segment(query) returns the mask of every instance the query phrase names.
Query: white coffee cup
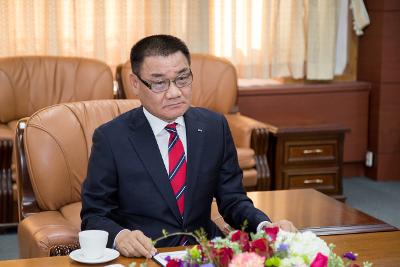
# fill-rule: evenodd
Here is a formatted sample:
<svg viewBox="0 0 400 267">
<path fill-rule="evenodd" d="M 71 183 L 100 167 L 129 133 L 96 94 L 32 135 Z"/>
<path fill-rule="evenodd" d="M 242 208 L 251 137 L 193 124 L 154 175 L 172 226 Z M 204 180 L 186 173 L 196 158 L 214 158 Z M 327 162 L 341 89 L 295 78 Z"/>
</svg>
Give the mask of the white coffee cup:
<svg viewBox="0 0 400 267">
<path fill-rule="evenodd" d="M 79 232 L 78 237 L 79 235 L 79 241 L 83 256 L 84 257 L 88 259 L 97 259 L 103 256 L 104 254 L 108 239 L 108 232 L 101 230 L 87 230 Z"/>
</svg>

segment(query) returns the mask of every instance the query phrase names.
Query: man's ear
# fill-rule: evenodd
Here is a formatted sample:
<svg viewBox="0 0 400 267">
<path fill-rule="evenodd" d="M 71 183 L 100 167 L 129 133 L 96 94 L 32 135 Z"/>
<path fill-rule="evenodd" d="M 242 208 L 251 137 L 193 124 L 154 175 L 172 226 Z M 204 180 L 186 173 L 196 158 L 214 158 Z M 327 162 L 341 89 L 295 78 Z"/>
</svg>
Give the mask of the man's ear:
<svg viewBox="0 0 400 267">
<path fill-rule="evenodd" d="M 132 89 L 135 95 L 138 95 L 139 93 L 139 81 L 136 75 L 132 73 L 130 75 L 129 73 L 129 78 L 131 86 Z"/>
</svg>

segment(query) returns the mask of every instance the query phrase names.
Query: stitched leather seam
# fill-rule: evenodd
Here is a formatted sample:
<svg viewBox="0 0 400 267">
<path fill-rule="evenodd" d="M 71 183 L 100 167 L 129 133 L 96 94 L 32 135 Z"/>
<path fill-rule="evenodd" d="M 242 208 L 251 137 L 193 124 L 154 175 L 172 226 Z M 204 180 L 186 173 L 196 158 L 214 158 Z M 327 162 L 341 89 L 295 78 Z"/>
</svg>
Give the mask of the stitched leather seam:
<svg viewBox="0 0 400 267">
<path fill-rule="evenodd" d="M 72 196 L 72 192 L 71 188 L 72 186 L 70 174 L 71 173 L 69 163 L 66 158 L 65 156 L 66 154 L 62 147 L 61 147 L 60 143 L 55 136 L 41 126 L 36 124 L 30 124 L 29 126 L 29 120 L 28 122 L 28 126 L 34 128 L 41 130 L 49 135 L 55 142 L 59 148 L 62 153 L 62 155 L 64 158 L 65 163 L 66 163 L 69 180 L 70 186 L 69 184 L 70 192 L 70 197 Z M 37 191 L 39 195 L 38 197 L 41 201 L 41 202 L 47 206 L 44 201 L 39 190 L 38 191 L 38 186 L 34 181 L 33 177 L 31 177 L 31 181 L 32 185 L 36 188 L 36 193 Z M 31 166 L 31 160 L 29 155 L 29 163 L 28 165 L 31 173 L 35 176 L 34 172 Z M 27 127 L 25 131 L 27 132 L 28 128 L 29 127 Z M 26 138 L 25 140 L 25 145 L 27 141 L 28 142 Z"/>
<path fill-rule="evenodd" d="M 103 74 L 107 72 L 108 69 L 106 68 L 101 72 L 99 72 L 99 73 L 95 80 L 94 85 L 93 83 L 92 89 L 96 88 L 97 85 L 100 80 L 100 77 L 104 75 Z"/>
</svg>

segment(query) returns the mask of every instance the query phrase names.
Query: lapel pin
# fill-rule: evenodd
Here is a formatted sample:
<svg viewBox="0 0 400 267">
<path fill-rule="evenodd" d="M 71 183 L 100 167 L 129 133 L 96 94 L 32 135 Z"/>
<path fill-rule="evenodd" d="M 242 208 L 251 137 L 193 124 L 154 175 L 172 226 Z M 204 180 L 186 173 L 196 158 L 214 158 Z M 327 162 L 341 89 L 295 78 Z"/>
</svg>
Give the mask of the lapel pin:
<svg viewBox="0 0 400 267">
<path fill-rule="evenodd" d="M 204 130 L 200 129 L 197 129 L 198 132 L 202 132 Z"/>
</svg>

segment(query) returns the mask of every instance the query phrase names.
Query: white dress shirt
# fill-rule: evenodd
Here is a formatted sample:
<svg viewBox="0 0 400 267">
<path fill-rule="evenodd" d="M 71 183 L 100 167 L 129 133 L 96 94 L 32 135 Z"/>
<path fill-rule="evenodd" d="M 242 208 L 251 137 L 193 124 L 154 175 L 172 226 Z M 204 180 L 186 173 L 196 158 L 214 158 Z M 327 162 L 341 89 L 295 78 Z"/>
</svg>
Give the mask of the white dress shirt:
<svg viewBox="0 0 400 267">
<path fill-rule="evenodd" d="M 169 170 L 168 146 L 170 134 L 164 127 L 171 123 L 166 122 L 158 118 L 152 114 L 143 107 L 144 114 L 150 125 L 158 145 L 160 153 L 162 157 L 164 165 L 168 174 Z M 187 148 L 186 133 L 186 129 L 184 120 L 183 116 L 179 116 L 181 117 L 176 118 L 175 122 L 177 123 L 176 128 L 180 139 L 183 145 L 185 153 L 186 161 L 187 159 Z"/>
</svg>

